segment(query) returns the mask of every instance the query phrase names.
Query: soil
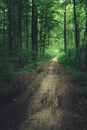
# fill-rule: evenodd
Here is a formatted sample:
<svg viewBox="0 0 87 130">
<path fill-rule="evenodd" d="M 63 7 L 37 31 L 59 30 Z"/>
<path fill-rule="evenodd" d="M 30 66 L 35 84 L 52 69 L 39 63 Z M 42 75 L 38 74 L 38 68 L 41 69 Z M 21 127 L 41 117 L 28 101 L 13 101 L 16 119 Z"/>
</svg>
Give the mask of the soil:
<svg viewBox="0 0 87 130">
<path fill-rule="evenodd" d="M 70 82 L 69 77 L 65 72 L 63 68 L 58 62 L 57 58 L 54 58 L 48 62 L 38 67 L 36 71 L 31 74 L 23 74 L 23 75 L 16 78 L 11 82 L 11 87 L 12 85 L 15 89 L 11 92 L 6 95 L 0 97 L 0 130 L 87 130 L 86 122 L 87 124 L 87 122 L 85 114 L 81 114 L 82 109 L 80 109 L 84 107 L 81 107 L 81 103 L 79 103 L 81 95 L 80 94 L 78 87 L 77 87 Z"/>
</svg>

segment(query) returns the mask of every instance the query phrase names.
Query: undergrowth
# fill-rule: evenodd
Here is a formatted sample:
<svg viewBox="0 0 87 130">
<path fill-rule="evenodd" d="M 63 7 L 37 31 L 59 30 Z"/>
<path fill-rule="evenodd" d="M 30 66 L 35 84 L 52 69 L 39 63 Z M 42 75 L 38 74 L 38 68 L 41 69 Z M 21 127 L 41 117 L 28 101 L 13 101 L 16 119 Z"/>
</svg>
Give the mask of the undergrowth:
<svg viewBox="0 0 87 130">
<path fill-rule="evenodd" d="M 0 67 L 0 94 L 10 90 L 11 89 L 10 84 L 11 80 L 15 77 L 19 76 L 25 73 L 29 73 L 35 71 L 35 70 L 37 67 L 38 66 L 49 60 L 51 57 L 46 57 L 48 58 L 44 57 L 40 58 L 40 57 L 35 61 L 30 60 L 30 58 L 31 60 L 30 55 L 26 55 L 25 54 L 17 56 L 12 57 L 14 56 L 10 57 L 12 56 L 9 57 L 8 55 L 4 55 L 4 56 L 0 58 L 0 64 L 1 62 Z"/>
<path fill-rule="evenodd" d="M 27 64 L 21 68 L 17 71 L 16 70 L 15 74 L 18 75 L 31 72 L 35 71 L 38 66 L 48 61 L 50 58 L 45 59 L 45 58 L 40 59 L 42 58 L 40 58 L 38 59 L 37 60 L 32 62 L 29 64 Z"/>
<path fill-rule="evenodd" d="M 84 58 L 81 59 L 80 57 L 79 59 L 76 63 L 75 58 L 75 57 L 73 54 L 70 58 L 68 54 L 65 55 L 64 52 L 61 52 L 59 56 L 59 61 L 63 66 L 66 72 L 69 74 L 71 82 L 72 82 L 77 85 L 78 85 L 84 95 L 87 95 L 87 72 L 84 67 L 83 65 L 84 63 Z"/>
</svg>

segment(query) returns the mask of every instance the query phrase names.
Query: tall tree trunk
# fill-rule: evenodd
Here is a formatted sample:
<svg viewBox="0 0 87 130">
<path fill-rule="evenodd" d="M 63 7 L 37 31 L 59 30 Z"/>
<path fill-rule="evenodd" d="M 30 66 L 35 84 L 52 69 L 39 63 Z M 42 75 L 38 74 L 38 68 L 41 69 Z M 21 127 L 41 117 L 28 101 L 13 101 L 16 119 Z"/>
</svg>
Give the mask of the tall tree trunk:
<svg viewBox="0 0 87 130">
<path fill-rule="evenodd" d="M 67 47 L 66 38 L 66 0 L 65 0 L 65 4 L 64 17 L 64 48 L 66 54 L 66 45 Z"/>
<path fill-rule="evenodd" d="M 73 0 L 74 4 L 74 18 L 75 30 L 75 38 L 76 50 L 76 61 L 78 57 L 78 49 L 79 45 L 78 38 L 78 28 L 77 21 L 76 8 L 76 0 Z"/>
<path fill-rule="evenodd" d="M 36 60 L 37 55 L 37 51 L 36 53 L 38 45 L 37 40 L 37 9 L 36 0 L 32 0 L 32 60 Z"/>
<path fill-rule="evenodd" d="M 13 40 L 14 50 L 14 54 L 17 55 L 17 22 L 16 24 L 17 18 L 16 11 L 16 7 L 13 7 L 12 12 L 12 21 L 13 25 L 12 23 L 13 36 Z M 14 2 L 13 3 L 14 5 Z"/>
<path fill-rule="evenodd" d="M 36 54 L 38 57 L 38 9 L 36 4 Z"/>
<path fill-rule="evenodd" d="M 4 17 L 3 15 L 4 19 L 3 30 L 3 45 L 1 46 L 5 47 L 5 44 L 6 32 L 5 30 L 6 22 L 5 9 L 4 12 Z"/>
<path fill-rule="evenodd" d="M 78 47 L 80 44 L 80 29 L 79 25 L 80 27 L 79 21 L 77 25 L 78 35 Z"/>
<path fill-rule="evenodd" d="M 28 50 L 28 37 L 29 33 L 28 28 L 28 10 L 26 10 L 26 47 Z"/>
<path fill-rule="evenodd" d="M 44 56 L 45 47 L 46 35 L 46 31 L 47 31 L 45 26 L 44 26 L 43 39 L 43 43 L 42 48 L 43 46 L 42 51 L 42 56 Z"/>
<path fill-rule="evenodd" d="M 22 0 L 20 0 L 19 3 L 19 17 L 18 15 L 19 19 L 18 23 L 19 25 L 18 24 L 19 37 L 19 48 L 21 52 L 22 50 Z"/>
<path fill-rule="evenodd" d="M 12 15 L 11 6 L 11 2 L 12 1 L 8 0 L 8 37 L 9 47 L 9 51 L 10 53 L 8 54 L 12 55 L 12 45 L 13 47 L 12 43 L 13 41 L 12 34 Z"/>
<path fill-rule="evenodd" d="M 86 50 L 85 63 L 85 67 L 87 71 L 87 0 L 86 2 L 86 22 L 85 35 L 85 40 L 86 46 Z"/>
<path fill-rule="evenodd" d="M 39 36 L 40 34 L 39 38 L 39 42 L 40 52 L 40 57 L 42 54 L 42 21 L 41 19 L 40 26 L 40 32 Z"/>
</svg>

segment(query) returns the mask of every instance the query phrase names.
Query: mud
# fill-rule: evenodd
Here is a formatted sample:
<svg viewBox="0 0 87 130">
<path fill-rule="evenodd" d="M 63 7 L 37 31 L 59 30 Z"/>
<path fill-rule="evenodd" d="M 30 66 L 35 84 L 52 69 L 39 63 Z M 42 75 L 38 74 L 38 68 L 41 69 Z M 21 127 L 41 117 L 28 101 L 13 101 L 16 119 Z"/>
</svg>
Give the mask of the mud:
<svg viewBox="0 0 87 130">
<path fill-rule="evenodd" d="M 55 58 L 53 59 L 41 66 L 37 68 L 36 73 L 34 73 L 31 77 L 29 76 L 28 75 L 22 83 L 22 85 L 26 88 L 20 95 L 16 97 L 14 101 L 10 102 L 7 106 L 6 105 L 0 113 L 0 130 L 83 130 L 83 126 L 81 124 L 78 113 L 76 113 L 75 108 L 75 98 L 73 88 L 73 84 L 71 83 L 67 80 L 68 78 L 64 72 L 62 68 L 58 62 L 57 58 Z"/>
</svg>

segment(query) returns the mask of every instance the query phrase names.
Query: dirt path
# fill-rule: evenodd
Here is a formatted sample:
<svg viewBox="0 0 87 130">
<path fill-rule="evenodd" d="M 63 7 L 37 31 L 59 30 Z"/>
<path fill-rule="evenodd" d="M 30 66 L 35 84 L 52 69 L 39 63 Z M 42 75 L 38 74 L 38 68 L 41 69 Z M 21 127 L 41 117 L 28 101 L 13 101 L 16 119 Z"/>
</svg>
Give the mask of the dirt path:
<svg viewBox="0 0 87 130">
<path fill-rule="evenodd" d="M 55 58 L 43 65 L 38 68 L 36 73 L 31 76 L 31 81 L 29 77 L 24 81 L 26 82 L 28 81 L 26 89 L 18 98 L 9 104 L 8 105 L 8 106 L 3 109 L 0 114 L 1 116 L 1 125 L 0 130 L 83 130 L 79 120 L 79 115 L 75 112 L 75 108 L 73 90 L 72 92 L 73 85 L 66 80 L 67 78 L 62 70 L 60 65 L 58 63 L 57 58 Z"/>
</svg>

